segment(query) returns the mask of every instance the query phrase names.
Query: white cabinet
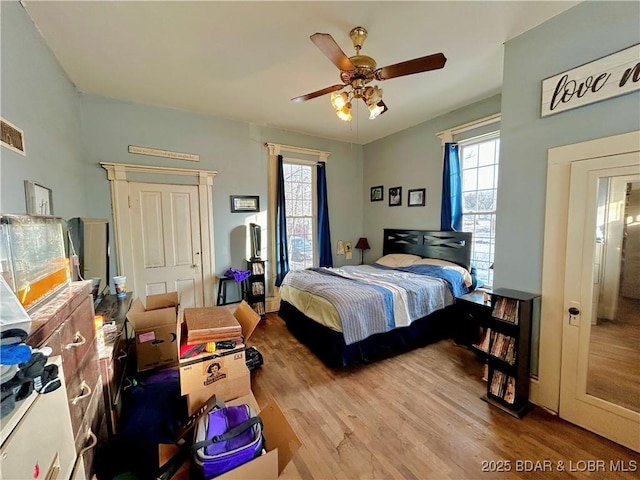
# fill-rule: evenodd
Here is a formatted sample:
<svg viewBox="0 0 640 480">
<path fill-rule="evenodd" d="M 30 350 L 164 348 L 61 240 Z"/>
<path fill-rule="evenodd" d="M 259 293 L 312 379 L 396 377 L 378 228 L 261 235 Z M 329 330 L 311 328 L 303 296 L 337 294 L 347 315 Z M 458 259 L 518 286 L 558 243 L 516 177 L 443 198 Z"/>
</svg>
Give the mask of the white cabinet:
<svg viewBox="0 0 640 480">
<path fill-rule="evenodd" d="M 73 430 L 67 400 L 67 395 L 60 357 L 51 357 L 50 361 L 58 364 L 62 386 L 55 391 L 45 394 L 32 393 L 27 399 L 17 403 L 15 409 L 8 415 L 2 419 L 0 458 L 2 478 L 6 480 L 20 480 L 33 478 L 48 479 L 66 479 L 70 477 L 76 458 Z"/>
</svg>

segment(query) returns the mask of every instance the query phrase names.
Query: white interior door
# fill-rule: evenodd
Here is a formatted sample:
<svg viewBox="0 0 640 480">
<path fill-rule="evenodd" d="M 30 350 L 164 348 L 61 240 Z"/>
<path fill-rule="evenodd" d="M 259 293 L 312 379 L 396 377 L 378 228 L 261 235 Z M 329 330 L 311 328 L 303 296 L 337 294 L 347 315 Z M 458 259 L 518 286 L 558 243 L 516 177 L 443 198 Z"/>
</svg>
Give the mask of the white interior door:
<svg viewBox="0 0 640 480">
<path fill-rule="evenodd" d="M 130 191 L 131 212 L 130 216 L 135 277 L 134 291 L 140 296 L 176 291 L 179 293 L 181 305 L 185 307 L 203 307 L 203 277 L 201 265 L 201 241 L 199 217 L 200 211 L 197 186 L 141 183 L 131 182 Z"/>
<path fill-rule="evenodd" d="M 561 382 L 559 415 L 568 420 L 636 451 L 640 451 L 640 301 L 622 295 L 618 288 L 620 265 L 603 264 L 602 258 L 615 258 L 624 263 L 626 242 L 622 241 L 633 226 L 640 221 L 640 212 L 630 212 L 628 208 L 628 193 L 634 183 L 640 181 L 640 153 L 636 152 L 577 162 L 572 163 L 566 250 Z M 604 271 L 615 272 L 614 298 L 625 308 L 618 308 L 614 320 L 602 317 L 595 310 L 604 295 L 611 297 L 611 289 Z M 609 255 L 597 251 L 602 248 L 610 250 Z M 623 319 L 621 311 L 626 312 Z"/>
</svg>

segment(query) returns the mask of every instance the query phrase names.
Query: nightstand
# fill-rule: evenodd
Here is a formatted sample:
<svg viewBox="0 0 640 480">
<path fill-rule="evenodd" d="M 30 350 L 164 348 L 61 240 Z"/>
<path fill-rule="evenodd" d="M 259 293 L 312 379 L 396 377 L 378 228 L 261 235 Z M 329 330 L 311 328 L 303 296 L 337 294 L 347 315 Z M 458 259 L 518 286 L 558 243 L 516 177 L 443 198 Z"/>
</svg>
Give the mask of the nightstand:
<svg viewBox="0 0 640 480">
<path fill-rule="evenodd" d="M 457 324 L 454 339 L 457 344 L 470 347 L 480 341 L 482 333 L 482 327 L 491 316 L 491 311 L 490 292 L 482 291 L 474 291 L 456 298 L 456 304 L 458 309 Z"/>
</svg>

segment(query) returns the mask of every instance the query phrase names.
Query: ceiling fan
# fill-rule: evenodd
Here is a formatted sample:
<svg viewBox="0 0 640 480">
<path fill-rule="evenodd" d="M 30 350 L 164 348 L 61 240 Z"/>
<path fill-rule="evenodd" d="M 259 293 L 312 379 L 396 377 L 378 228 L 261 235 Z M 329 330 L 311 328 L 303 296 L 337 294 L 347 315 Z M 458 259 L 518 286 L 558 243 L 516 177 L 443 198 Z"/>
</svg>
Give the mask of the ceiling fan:
<svg viewBox="0 0 640 480">
<path fill-rule="evenodd" d="M 441 53 L 434 54 L 379 68 L 373 58 L 365 55 L 361 55 L 360 51 L 367 37 L 367 30 L 362 27 L 355 27 L 350 32 L 350 37 L 357 54 L 348 58 L 330 34 L 324 33 L 316 33 L 310 36 L 311 41 L 336 65 L 341 72 L 340 77 L 343 83 L 335 85 L 291 99 L 295 102 L 301 102 L 331 93 L 331 102 L 334 107 L 339 118 L 345 121 L 351 121 L 351 100 L 362 98 L 370 112 L 370 120 L 389 110 L 382 99 L 383 90 L 376 86 L 367 86 L 371 81 L 376 80 L 380 81 L 412 74 L 443 68 L 446 62 L 446 57 Z M 351 86 L 349 91 L 337 92 Z"/>
</svg>

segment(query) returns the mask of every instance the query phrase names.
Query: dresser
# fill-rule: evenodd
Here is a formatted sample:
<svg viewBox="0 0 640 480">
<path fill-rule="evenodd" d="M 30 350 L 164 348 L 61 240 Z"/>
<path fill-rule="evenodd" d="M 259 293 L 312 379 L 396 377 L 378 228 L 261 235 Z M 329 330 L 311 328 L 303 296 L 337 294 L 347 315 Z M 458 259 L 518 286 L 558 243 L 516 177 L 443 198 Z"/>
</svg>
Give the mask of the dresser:
<svg viewBox="0 0 640 480">
<path fill-rule="evenodd" d="M 122 389 L 131 383 L 127 379 L 134 362 L 129 362 L 132 357 L 134 344 L 133 331 L 125 317 L 131 306 L 133 294 L 128 291 L 125 297 L 118 297 L 114 295 L 107 295 L 103 297 L 95 308 L 95 315 L 102 317 L 103 327 L 103 340 L 98 339 L 101 377 L 103 386 L 103 395 L 106 413 L 106 425 L 110 439 L 117 433 L 118 423 L 122 405 Z"/>
<path fill-rule="evenodd" d="M 60 374 L 64 379 L 67 405 L 70 417 L 76 456 L 73 478 L 90 478 L 93 473 L 93 460 L 98 442 L 107 440 L 107 426 L 104 420 L 105 413 L 94 317 L 94 307 L 90 281 L 72 282 L 70 286 L 51 298 L 46 303 L 30 314 L 32 324 L 27 343 L 33 347 L 50 346 L 53 350 L 52 356 L 61 356 Z"/>
</svg>

